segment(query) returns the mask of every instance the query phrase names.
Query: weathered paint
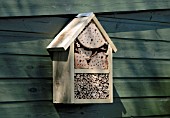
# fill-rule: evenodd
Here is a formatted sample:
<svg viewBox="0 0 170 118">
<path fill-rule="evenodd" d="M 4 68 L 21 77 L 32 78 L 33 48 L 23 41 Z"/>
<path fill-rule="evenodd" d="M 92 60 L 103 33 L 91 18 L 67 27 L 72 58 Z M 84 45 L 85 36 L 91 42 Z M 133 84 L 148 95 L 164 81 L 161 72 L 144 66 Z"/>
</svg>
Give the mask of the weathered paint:
<svg viewBox="0 0 170 118">
<path fill-rule="evenodd" d="M 66 1 L 60 0 L 51 0 L 45 1 L 37 0 L 21 1 L 17 1 L 1 0 L 0 8 L 0 16 L 2 17 L 15 16 L 28 16 L 47 15 L 66 14 L 75 14 L 87 12 L 93 12 L 97 13 L 102 12 L 111 12 L 130 11 L 148 10 L 157 9 L 169 9 L 170 7 L 170 1 L 168 0 L 129 0 L 131 1 L 123 0 L 96 0 L 85 0 L 87 1 L 81 0 L 64 0 Z"/>
<path fill-rule="evenodd" d="M 100 118 L 123 117 L 136 117 L 140 116 L 153 117 L 169 117 L 170 102 L 169 98 L 170 94 L 170 62 L 169 64 L 170 57 L 169 52 L 170 22 L 169 18 L 170 14 L 169 10 L 162 11 L 146 11 L 123 13 L 98 14 L 97 17 L 106 31 L 114 42 L 119 50 L 113 57 L 113 62 L 114 100 L 114 104 L 72 105 L 65 105 L 61 104 L 54 106 L 52 103 L 52 70 L 50 57 L 46 50 L 46 47 L 53 38 L 67 23 L 71 18 L 71 16 L 59 16 L 19 17 L 13 18 L 9 17 L 0 19 L 0 97 L 0 114 L 1 118 L 21 118 L 25 117 L 36 118 L 38 117 L 43 118 L 54 118 L 58 117 L 57 112 L 61 118 L 66 118 L 70 117 L 77 118 L 89 118 L 96 117 Z"/>
</svg>

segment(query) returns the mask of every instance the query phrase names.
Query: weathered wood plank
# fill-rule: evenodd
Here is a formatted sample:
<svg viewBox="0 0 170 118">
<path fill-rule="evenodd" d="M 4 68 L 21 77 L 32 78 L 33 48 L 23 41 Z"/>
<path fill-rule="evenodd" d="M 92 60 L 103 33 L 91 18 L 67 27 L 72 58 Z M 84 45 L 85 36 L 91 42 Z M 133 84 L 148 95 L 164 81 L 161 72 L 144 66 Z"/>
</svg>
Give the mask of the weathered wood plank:
<svg viewBox="0 0 170 118">
<path fill-rule="evenodd" d="M 169 60 L 154 60 L 132 59 L 126 59 L 116 58 L 118 59 L 113 59 L 113 73 L 114 77 L 169 77 L 170 75 L 170 65 Z"/>
<path fill-rule="evenodd" d="M 60 117 L 65 118 L 71 117 L 76 118 L 91 118 L 96 117 L 100 118 L 107 117 L 117 117 L 115 118 L 122 117 L 129 117 L 134 116 L 132 117 L 139 116 L 147 116 L 149 117 L 153 115 L 155 116 L 160 115 L 158 116 L 163 116 L 169 114 L 169 105 L 170 101 L 169 98 L 150 98 L 146 99 L 115 99 L 114 103 L 112 104 L 106 104 L 78 105 L 60 105 L 56 104 L 56 110 L 51 102 L 34 102 L 8 103 L 4 103 L 0 105 L 0 114 L 1 118 L 15 118 L 13 117 L 22 118 L 28 117 L 31 118 L 56 118 L 60 116 Z"/>
<path fill-rule="evenodd" d="M 100 1 L 98 2 L 89 0 L 85 1 L 72 0 L 66 1 L 59 1 L 53 0 L 43 1 L 43 2 L 39 0 L 31 0 L 29 1 L 1 1 L 1 3 L 0 7 L 1 7 L 0 11 L 1 17 L 8 16 L 25 16 L 42 15 L 46 15 L 65 14 L 76 14 L 82 12 L 91 12 L 89 11 L 98 12 L 107 12 L 126 11 L 134 11 L 141 10 L 160 9 L 169 9 L 170 7 L 170 1 L 166 0 L 132 0 L 127 2 L 126 0 L 110 0 Z"/>
<path fill-rule="evenodd" d="M 57 16 L 49 16 L 44 17 L 46 16 L 42 17 L 26 17 L 8 18 L 1 18 L 0 21 L 0 31 L 4 31 L 3 34 L 4 36 L 5 31 L 9 31 L 9 32 L 8 36 L 13 31 L 15 33 L 19 33 L 19 32 L 23 33 L 27 34 L 25 33 L 31 34 L 27 36 L 32 36 L 31 33 L 35 33 L 39 34 L 37 33 L 42 34 L 42 33 L 47 35 L 48 36 L 52 36 L 59 32 L 65 25 L 70 19 L 70 18 L 63 17 Z"/>
<path fill-rule="evenodd" d="M 45 100 L 52 100 L 52 78 L 47 78 L 43 79 L 37 78 L 29 79 L 19 78 L 21 79 L 14 78 L 10 78 L 12 79 L 0 79 L 0 101 L 3 102 L 13 102 L 26 101 Z M 141 98 L 148 97 L 146 98 L 153 97 L 169 97 L 170 95 L 170 79 L 166 78 L 165 79 L 147 78 L 135 78 L 131 79 L 127 78 L 113 78 L 114 83 L 114 87 L 113 91 L 114 95 L 114 99 L 119 98 L 132 98 L 130 97 L 137 98 Z"/>
<path fill-rule="evenodd" d="M 53 104 L 51 103 L 53 102 L 29 102 L 13 103 L 4 103 L 0 105 L 0 114 L 1 118 L 59 118 L 59 116 Z"/>
<path fill-rule="evenodd" d="M 170 96 L 170 79 L 168 78 L 164 78 L 159 79 L 153 78 L 135 78 L 131 79 L 127 78 L 121 79 L 123 78 L 118 78 L 114 79 L 113 77 L 115 93 L 119 93 L 117 94 L 115 94 L 114 97 L 134 97 L 138 98 L 145 97 L 153 97 Z"/>
<path fill-rule="evenodd" d="M 36 56 L 22 55 L 1 55 L 0 58 L 0 71 L 1 69 L 0 77 L 4 78 L 18 77 L 40 77 L 38 78 L 45 77 L 52 77 L 52 66 L 50 57 Z M 169 60 L 155 60 L 145 59 L 121 58 L 117 58 L 113 60 L 113 73 L 114 77 L 169 77 L 170 75 L 170 65 Z"/>
<path fill-rule="evenodd" d="M 113 54 L 114 57 L 129 58 L 136 58 L 162 59 L 170 59 L 170 54 L 169 52 L 170 48 L 169 44 L 170 42 L 164 41 L 160 41 L 163 40 L 166 38 L 168 39 L 168 34 L 167 36 L 166 33 L 169 34 L 168 32 L 169 30 L 167 32 L 161 31 L 164 33 L 158 33 L 161 34 L 165 34 L 165 35 L 161 35 L 161 39 L 157 38 L 157 40 L 155 37 L 157 36 L 153 36 L 153 39 L 149 40 L 151 39 L 142 40 L 144 39 L 139 40 L 140 38 L 140 34 L 141 33 L 143 34 L 143 33 L 144 32 L 140 32 L 133 36 L 134 35 L 132 34 L 136 32 L 131 33 L 130 32 L 128 37 L 128 35 L 122 35 L 123 33 L 115 34 L 116 35 L 120 35 L 118 36 L 123 37 L 123 39 L 113 38 L 112 39 L 116 46 L 119 50 L 117 53 Z M 32 55 L 36 56 L 41 55 L 45 56 L 49 55 L 46 49 L 47 45 L 49 44 L 52 39 L 38 38 L 40 37 L 34 38 L 36 37 L 30 38 L 32 37 L 19 37 L 21 36 L 9 37 L 8 36 L 3 38 L 6 40 L 2 40 L 2 41 L 0 44 L 0 54 L 15 54 Z M 141 36 L 143 38 L 147 38 L 148 34 L 147 36 L 147 31 L 144 33 L 146 36 L 144 35 Z M 128 34 L 129 33 L 125 33 L 126 34 Z"/>
<path fill-rule="evenodd" d="M 153 11 L 155 10 L 149 11 L 145 11 L 126 13 L 113 13 L 115 12 L 109 13 L 109 15 L 105 13 L 106 14 L 101 14 L 97 16 L 102 17 L 106 17 L 120 19 L 125 19 L 134 20 L 143 21 L 158 22 L 162 22 L 166 23 L 170 22 L 170 10 L 166 9 L 168 10 L 162 10 L 156 11 L 158 10 Z"/>
<path fill-rule="evenodd" d="M 170 38 L 169 40 L 170 35 L 169 32 L 170 32 L 170 28 L 167 28 L 163 29 L 159 29 L 151 30 L 135 31 L 120 32 L 116 33 L 109 33 L 109 36 L 113 38 L 115 37 L 115 38 L 130 39 L 135 39 L 133 40 L 137 39 L 146 40 L 161 41 L 170 42 Z"/>
<path fill-rule="evenodd" d="M 46 100 L 52 100 L 52 78 L 48 79 L 49 78 L 43 79 L 26 79 L 22 78 L 20 79 L 15 78 L 11 79 L 0 79 L 0 102 L 19 101 L 23 101 Z"/>
<path fill-rule="evenodd" d="M 130 110 L 126 110 L 128 111 L 122 115 L 125 116 L 145 116 L 149 115 L 147 116 L 158 115 L 164 115 L 169 114 L 169 110 L 168 110 L 170 107 L 170 99 L 168 98 L 151 98 L 149 99 L 133 99 L 132 101 L 128 100 L 124 100 L 129 102 L 125 103 L 127 104 L 124 104 L 125 109 L 129 109 Z"/>
<path fill-rule="evenodd" d="M 170 59 L 170 52 L 169 54 L 170 46 L 170 42 L 166 42 L 150 40 L 146 40 L 130 39 L 122 39 L 112 38 L 112 41 L 115 43 L 116 47 L 120 50 L 117 53 L 113 54 L 113 57 L 122 58 L 134 58 L 151 59 Z"/>
<path fill-rule="evenodd" d="M 74 70 L 70 64 L 70 63 L 74 63 L 71 61 L 73 61 L 70 56 L 73 55 L 73 47 L 71 47 L 71 48 L 64 52 L 65 51 L 58 52 L 54 52 L 52 59 L 53 59 L 53 90 L 53 103 L 68 103 L 72 102 L 72 97 L 71 99 L 72 93 L 72 85 L 73 80 L 71 79 L 75 76 L 72 76 L 72 72 L 71 74 L 70 71 L 73 72 Z"/>
<path fill-rule="evenodd" d="M 56 108 L 60 116 L 63 118 L 71 117 L 76 118 L 95 118 L 93 117 L 102 118 L 114 118 L 131 117 L 135 117 L 146 116 L 146 117 L 163 116 L 169 114 L 169 110 L 170 106 L 169 107 L 170 101 L 170 99 L 168 98 L 147 98 L 139 99 L 141 98 L 133 99 L 121 99 L 117 98 L 119 99 L 114 99 L 114 102 L 111 104 L 104 104 L 80 105 L 56 105 Z"/>
<path fill-rule="evenodd" d="M 102 25 L 108 34 L 109 33 L 125 32 L 132 31 L 130 32 L 135 31 L 141 31 L 152 30 L 161 29 L 170 28 L 170 24 L 168 23 L 160 22 L 144 21 L 140 20 L 126 19 L 111 18 L 99 17 L 98 18 L 99 20 Z"/>
<path fill-rule="evenodd" d="M 46 48 L 48 44 L 52 41 L 52 39 L 48 39 L 38 38 L 40 37 L 34 38 L 22 37 L 16 36 L 18 37 L 4 37 L 4 40 L 5 42 L 2 41 L 0 44 L 0 54 L 15 54 L 20 55 L 18 54 L 29 55 L 33 55 L 35 56 L 42 55 L 46 56 L 50 54 L 48 53 Z M 1 40 L 1 36 L 0 38 Z"/>
<path fill-rule="evenodd" d="M 52 63 L 50 57 L 41 57 L 29 55 L 19 55 L 15 54 L 17 55 L 1 55 L 0 58 L 0 68 L 1 72 L 0 73 L 0 77 L 5 78 L 24 77 L 32 78 L 35 77 L 43 78 L 46 77 L 51 77 L 52 75 Z"/>
<path fill-rule="evenodd" d="M 46 33 L 33 32 L 29 32 L 15 31 L 0 31 L 0 39 L 1 43 L 14 42 L 18 41 L 31 40 L 42 39 L 46 39 L 51 38 L 52 40 L 53 36 L 53 35 Z"/>
<path fill-rule="evenodd" d="M 54 37 L 66 24 L 71 18 L 68 16 L 62 16 L 64 17 L 58 16 L 45 16 L 43 17 L 28 17 L 8 18 L 1 18 L 0 21 L 0 30 L 2 31 L 12 31 L 34 33 L 46 33 L 46 35 L 49 35 Z M 125 26 L 127 27 L 129 23 L 129 28 L 134 28 L 137 26 L 139 26 L 135 29 L 140 28 L 137 30 L 140 30 L 148 25 L 150 27 L 148 27 L 149 29 L 152 25 L 153 29 L 151 30 L 159 29 L 165 25 L 170 26 L 166 23 L 170 22 L 169 14 L 169 10 L 166 11 L 154 11 L 153 13 L 148 11 L 146 12 L 127 13 L 115 14 L 113 13 L 109 15 L 97 15 L 97 16 L 101 22 L 102 25 L 106 25 L 106 29 L 104 29 L 108 32 L 112 31 L 113 29 L 108 30 L 110 29 L 109 28 L 110 27 L 113 26 L 115 32 L 115 22 L 118 21 L 116 25 L 120 27 L 119 25 L 122 24 L 120 25 L 126 24 Z M 107 25 L 109 23 L 111 23 L 112 21 L 112 25 L 111 26 Z M 132 25 L 137 25 L 133 27 L 132 26 Z M 125 30 L 125 27 L 122 29 Z M 108 28 L 107 29 L 107 26 L 109 26 Z M 4 35 L 5 32 L 3 32 Z M 9 34 L 11 33 L 9 32 L 8 32 Z"/>
<path fill-rule="evenodd" d="M 59 117 L 66 118 L 70 117 L 71 118 L 89 118 L 96 117 L 101 118 L 105 117 L 110 118 L 128 117 L 143 116 L 149 116 L 147 117 L 154 116 L 158 116 L 156 115 L 163 116 L 169 114 L 169 102 L 170 102 L 169 98 L 151 98 L 147 99 L 117 99 L 111 104 L 104 104 L 74 105 L 56 105 L 56 110 L 51 102 L 33 102 L 13 103 L 1 103 L 0 108 L 0 114 L 1 118 L 15 118 L 13 117 L 22 118 L 28 117 L 31 118 L 55 118 Z"/>
</svg>

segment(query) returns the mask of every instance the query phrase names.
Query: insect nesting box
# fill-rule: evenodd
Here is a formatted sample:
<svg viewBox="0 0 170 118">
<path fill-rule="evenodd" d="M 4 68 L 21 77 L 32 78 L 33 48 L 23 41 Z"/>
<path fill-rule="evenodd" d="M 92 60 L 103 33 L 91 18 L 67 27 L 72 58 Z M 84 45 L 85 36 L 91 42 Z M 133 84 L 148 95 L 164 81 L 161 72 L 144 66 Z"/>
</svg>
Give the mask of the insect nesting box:
<svg viewBox="0 0 170 118">
<path fill-rule="evenodd" d="M 112 52 L 116 52 L 117 50 L 115 46 L 112 42 L 103 28 L 93 13 L 84 13 L 78 15 L 60 32 L 48 46 L 47 49 L 51 56 L 53 63 L 53 102 L 56 103 L 110 103 L 113 101 L 112 78 Z"/>
</svg>

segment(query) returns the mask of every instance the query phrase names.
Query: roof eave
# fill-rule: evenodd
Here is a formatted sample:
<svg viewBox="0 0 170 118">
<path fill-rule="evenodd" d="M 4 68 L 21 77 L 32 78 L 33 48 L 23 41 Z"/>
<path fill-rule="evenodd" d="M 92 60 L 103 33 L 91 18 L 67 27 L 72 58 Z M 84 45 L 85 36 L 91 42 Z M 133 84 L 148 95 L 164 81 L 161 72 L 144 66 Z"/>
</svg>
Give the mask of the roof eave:
<svg viewBox="0 0 170 118">
<path fill-rule="evenodd" d="M 95 15 L 92 13 L 83 13 L 78 15 L 77 14 L 76 18 L 75 18 L 60 32 L 54 39 L 47 47 L 47 49 L 54 48 L 52 49 L 57 48 L 64 48 L 62 49 L 67 50 L 68 48 L 71 44 L 76 38 L 84 28 L 92 19 Z"/>
</svg>

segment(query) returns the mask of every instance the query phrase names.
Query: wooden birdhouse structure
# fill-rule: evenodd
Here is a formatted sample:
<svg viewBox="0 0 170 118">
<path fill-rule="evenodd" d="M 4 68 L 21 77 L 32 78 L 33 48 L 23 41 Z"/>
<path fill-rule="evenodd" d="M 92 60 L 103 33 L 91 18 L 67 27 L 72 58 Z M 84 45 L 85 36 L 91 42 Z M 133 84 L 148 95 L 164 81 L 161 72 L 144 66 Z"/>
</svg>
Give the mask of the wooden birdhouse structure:
<svg viewBox="0 0 170 118">
<path fill-rule="evenodd" d="M 53 65 L 53 102 L 56 103 L 113 103 L 112 76 L 112 52 L 116 52 L 117 50 L 115 46 L 99 22 L 93 13 L 83 13 L 78 15 L 60 32 L 48 46 L 47 49 L 52 57 Z"/>
</svg>

